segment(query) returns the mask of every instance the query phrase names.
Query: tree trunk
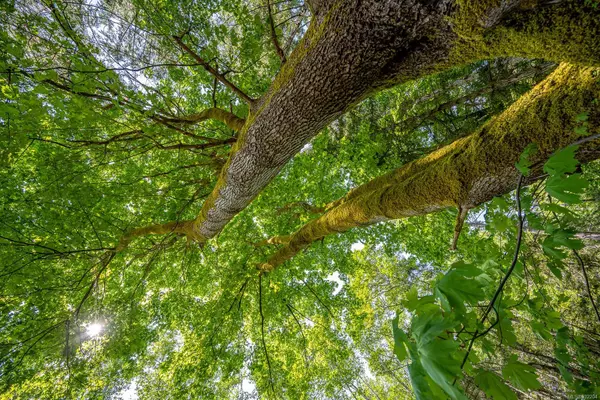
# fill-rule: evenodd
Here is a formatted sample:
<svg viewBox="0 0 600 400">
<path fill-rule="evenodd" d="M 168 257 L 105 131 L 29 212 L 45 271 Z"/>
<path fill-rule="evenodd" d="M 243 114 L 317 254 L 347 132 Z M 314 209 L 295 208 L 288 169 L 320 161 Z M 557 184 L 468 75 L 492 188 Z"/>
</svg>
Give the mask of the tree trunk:
<svg viewBox="0 0 600 400">
<path fill-rule="evenodd" d="M 325 126 L 363 98 L 379 90 L 458 65 L 485 58 L 512 56 L 574 62 L 589 65 L 600 65 L 600 45 L 597 40 L 600 29 L 600 12 L 573 0 L 527 10 L 520 7 L 520 1 L 439 0 L 435 1 L 359 0 L 319 0 L 311 3 L 316 14 L 305 36 L 284 65 L 265 95 L 252 103 L 251 111 L 214 189 L 194 222 L 194 239 L 201 242 L 219 233 L 232 218 L 249 204 L 299 150 Z"/>
<path fill-rule="evenodd" d="M 328 205 L 328 212 L 307 224 L 290 237 L 286 245 L 273 255 L 263 267 L 265 271 L 271 270 L 314 242 L 328 235 L 346 231 L 354 227 L 368 225 L 382 221 L 430 213 L 453 206 L 465 209 L 471 208 L 515 188 L 519 174 L 514 166 L 526 146 L 533 142 L 538 145 L 539 152 L 535 155 L 539 171 L 542 161 L 555 151 L 580 139 L 573 131 L 576 125 L 575 116 L 588 110 L 590 131 L 597 133 L 600 125 L 600 114 L 593 102 L 600 97 L 600 86 L 596 77 L 600 70 L 561 64 L 552 74 L 501 114 L 486 124 L 475 133 L 438 150 L 425 157 L 371 181 L 351 191 L 343 198 Z M 600 157 L 600 141 L 596 139 L 579 152 L 579 160 L 586 161 Z"/>
</svg>

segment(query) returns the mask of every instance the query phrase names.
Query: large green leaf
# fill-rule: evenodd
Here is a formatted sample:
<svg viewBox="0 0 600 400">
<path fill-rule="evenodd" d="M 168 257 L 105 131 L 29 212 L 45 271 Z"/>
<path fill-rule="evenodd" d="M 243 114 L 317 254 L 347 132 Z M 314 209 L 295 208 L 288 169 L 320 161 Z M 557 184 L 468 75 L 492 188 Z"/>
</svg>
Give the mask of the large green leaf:
<svg viewBox="0 0 600 400">
<path fill-rule="evenodd" d="M 406 335 L 403 330 L 398 327 L 398 321 L 399 317 L 397 315 L 392 321 L 393 332 L 394 340 L 394 353 L 401 362 L 407 358 L 408 354 L 405 344 L 408 340 Z"/>
<path fill-rule="evenodd" d="M 575 156 L 578 146 L 569 146 L 554 152 L 544 165 L 543 171 L 553 176 L 559 176 L 568 173 L 574 172 L 579 164 Z"/>
<path fill-rule="evenodd" d="M 450 271 L 438 282 L 435 288 L 435 294 L 440 300 L 445 310 L 449 311 L 454 309 L 462 313 L 465 309 L 465 304 L 473 305 L 487 297 L 484 289 L 487 284 L 481 280 L 476 278 L 484 274 L 479 268 L 472 264 L 459 263 L 454 265 Z"/>
<path fill-rule="evenodd" d="M 580 196 L 589 185 L 589 182 L 580 174 L 573 174 L 565 177 L 561 176 L 553 176 L 548 179 L 546 185 L 546 191 L 552 196 L 559 200 L 569 204 L 573 204 L 581 202 Z"/>
<path fill-rule="evenodd" d="M 541 385 L 536 376 L 535 368 L 529 365 L 519 362 L 516 355 L 512 355 L 502 370 L 503 377 L 508 380 L 518 388 L 525 391 L 539 389 Z"/>
<path fill-rule="evenodd" d="M 517 396 L 503 381 L 500 377 L 493 373 L 488 371 L 481 370 L 475 377 L 475 382 L 486 394 L 494 400 L 517 400 Z"/>
</svg>

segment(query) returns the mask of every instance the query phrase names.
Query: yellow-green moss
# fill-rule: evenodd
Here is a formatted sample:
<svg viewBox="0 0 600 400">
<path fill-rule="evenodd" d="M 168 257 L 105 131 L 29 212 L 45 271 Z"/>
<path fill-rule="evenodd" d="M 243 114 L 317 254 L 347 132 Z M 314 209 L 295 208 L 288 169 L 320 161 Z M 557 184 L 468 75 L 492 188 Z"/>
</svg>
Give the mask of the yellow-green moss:
<svg viewBox="0 0 600 400">
<path fill-rule="evenodd" d="M 461 0 L 459 4 L 459 10 L 453 20 L 454 31 L 459 38 L 451 56 L 451 62 L 462 63 L 499 57 L 512 57 L 539 58 L 559 62 L 569 62 L 574 64 L 590 66 L 600 66 L 600 10 L 586 5 L 581 1 L 572 0 L 553 5 L 530 8 L 532 2 L 526 2 L 526 9 L 522 6 L 509 12 L 497 25 L 487 29 L 485 17 L 490 9 L 498 6 L 499 0 L 482 1 L 470 0 Z"/>
</svg>

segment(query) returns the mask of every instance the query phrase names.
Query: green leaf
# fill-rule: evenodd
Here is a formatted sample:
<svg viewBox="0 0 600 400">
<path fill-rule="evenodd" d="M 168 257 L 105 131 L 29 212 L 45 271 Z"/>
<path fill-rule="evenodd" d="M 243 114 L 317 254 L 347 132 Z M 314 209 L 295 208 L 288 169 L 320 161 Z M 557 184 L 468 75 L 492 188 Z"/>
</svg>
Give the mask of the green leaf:
<svg viewBox="0 0 600 400">
<path fill-rule="evenodd" d="M 576 117 L 576 121 L 579 122 L 584 122 L 588 120 L 589 118 L 589 114 L 588 112 L 584 112 L 582 113 L 577 115 Z"/>
<path fill-rule="evenodd" d="M 411 381 L 413 391 L 417 400 L 424 400 L 435 399 L 433 392 L 427 379 L 426 380 L 427 376 L 423 368 L 423 367 L 418 359 L 413 359 L 408 367 L 409 376 Z"/>
<path fill-rule="evenodd" d="M 486 285 L 480 280 L 474 278 L 483 274 L 479 268 L 471 264 L 458 263 L 453 265 L 453 269 L 448 272 L 437 284 L 434 290 L 435 294 L 440 300 L 445 310 L 449 311 L 453 309 L 464 311 L 464 303 L 473 305 L 486 298 L 484 288 Z"/>
<path fill-rule="evenodd" d="M 550 270 L 554 276 L 556 276 L 558 279 L 562 279 L 562 269 L 564 266 L 562 262 L 555 259 L 550 259 L 547 265 Z"/>
<path fill-rule="evenodd" d="M 555 346 L 554 353 L 556 358 L 558 362 L 558 367 L 560 371 L 563 378 L 568 384 L 572 383 L 573 379 L 572 373 L 568 369 L 569 364 L 571 361 L 571 357 L 568 352 L 567 345 L 570 341 L 569 331 L 567 327 L 563 327 L 557 331 L 555 338 Z"/>
<path fill-rule="evenodd" d="M 502 372 L 503 377 L 508 380 L 518 388 L 525 391 L 539 389 L 541 385 L 537 378 L 534 367 L 520 362 L 517 360 L 517 356 L 513 354 L 503 369 Z"/>
<path fill-rule="evenodd" d="M 392 321 L 393 334 L 394 338 L 394 353 L 401 362 L 407 358 L 408 354 L 404 343 L 408 341 L 408 339 L 404 331 L 398 327 L 398 322 L 399 318 L 397 315 Z"/>
<path fill-rule="evenodd" d="M 474 378 L 476 383 L 486 394 L 494 400 L 517 400 L 516 394 L 504 383 L 500 377 L 493 373 L 488 371 L 480 370 L 479 374 Z"/>
<path fill-rule="evenodd" d="M 500 318 L 500 322 L 497 326 L 496 329 L 499 338 L 510 345 L 513 345 L 517 343 L 517 339 L 511 320 L 514 316 L 512 312 L 500 306 L 498 313 Z"/>
<path fill-rule="evenodd" d="M 576 219 L 576 215 L 569 209 L 556 203 L 544 203 L 540 205 L 541 209 L 545 211 L 553 212 L 564 217 L 566 220 L 573 221 Z M 528 215 L 527 218 L 530 223 L 530 215 Z"/>
<path fill-rule="evenodd" d="M 532 164 L 531 157 L 538 152 L 538 148 L 537 144 L 531 143 L 525 148 L 521 154 L 519 162 L 515 163 L 516 168 L 520 171 L 522 175 L 527 176 L 530 174 L 530 167 Z"/>
<path fill-rule="evenodd" d="M 588 131 L 588 129 L 587 125 L 582 125 L 574 128 L 574 132 L 578 135 L 582 136 L 586 136 L 590 134 Z"/>
<path fill-rule="evenodd" d="M 425 371 L 434 382 L 438 385 L 449 395 L 454 399 L 462 399 L 466 400 L 466 398 L 457 387 L 452 384 L 455 378 L 459 377 L 461 373 L 461 359 L 456 356 L 459 345 L 458 342 L 450 339 L 446 340 L 437 339 L 427 343 L 423 346 L 418 346 L 421 363 Z"/>
<path fill-rule="evenodd" d="M 581 202 L 580 196 L 590 183 L 579 174 L 573 174 L 565 177 L 561 176 L 553 176 L 549 178 L 546 184 L 546 190 L 548 194 L 557 199 L 568 204 L 573 204 Z"/>
<path fill-rule="evenodd" d="M 564 148 L 555 152 L 548 160 L 543 167 L 543 171 L 551 175 L 561 175 L 567 173 L 571 173 L 575 171 L 579 163 L 575 158 L 575 154 L 578 148 L 575 144 Z"/>
<path fill-rule="evenodd" d="M 560 229 L 552 230 L 552 233 L 547 236 L 542 243 L 543 252 L 548 256 L 556 260 L 561 260 L 566 257 L 566 253 L 559 248 L 563 247 L 573 250 L 580 250 L 585 246 L 581 240 L 573 238 L 575 233 L 570 230 Z"/>
<path fill-rule="evenodd" d="M 457 321 L 448 316 L 444 316 L 438 306 L 434 309 L 428 309 L 428 312 L 422 315 L 415 316 L 411 322 L 412 330 L 412 335 L 418 343 L 422 346 L 434 339 L 439 335 L 443 334 L 447 331 L 452 329 L 457 325 Z"/>
<path fill-rule="evenodd" d="M 561 315 L 559 312 L 555 311 L 551 311 L 547 312 L 544 319 L 545 319 L 546 325 L 549 329 L 555 329 L 557 330 L 563 328 L 564 326 L 561 320 Z"/>
<path fill-rule="evenodd" d="M 552 335 L 551 333 L 546 327 L 543 323 L 536 321 L 532 321 L 531 324 L 532 329 L 537 336 L 544 340 L 548 341 L 552 339 Z"/>
</svg>

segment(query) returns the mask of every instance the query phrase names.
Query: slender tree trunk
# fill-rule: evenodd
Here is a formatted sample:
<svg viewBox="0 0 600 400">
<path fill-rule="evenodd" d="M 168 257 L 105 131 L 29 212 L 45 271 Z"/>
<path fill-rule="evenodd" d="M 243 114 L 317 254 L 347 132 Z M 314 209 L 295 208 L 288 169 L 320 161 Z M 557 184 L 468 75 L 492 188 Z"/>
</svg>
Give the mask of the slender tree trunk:
<svg viewBox="0 0 600 400">
<path fill-rule="evenodd" d="M 600 45 L 597 40 L 600 29 L 600 11 L 583 5 L 581 1 L 572 0 L 526 10 L 520 4 L 532 5 L 532 1 L 468 0 L 407 1 L 387 0 L 319 0 L 310 3 L 315 15 L 305 36 L 284 65 L 265 95 L 252 103 L 251 111 L 213 190 L 194 223 L 194 239 L 201 242 L 219 233 L 232 218 L 249 204 L 299 150 L 325 126 L 359 101 L 379 90 L 455 66 L 480 59 L 507 56 L 543 58 L 553 61 L 566 61 L 588 65 L 600 65 Z"/>
<path fill-rule="evenodd" d="M 537 161 L 543 161 L 553 152 L 579 139 L 574 130 L 576 125 L 575 116 L 584 111 L 589 112 L 589 130 L 597 134 L 600 123 L 600 112 L 593 102 L 600 97 L 600 86 L 596 77 L 600 70 L 561 64 L 554 72 L 500 115 L 493 119 L 476 132 L 405 166 L 373 180 L 351 191 L 343 198 L 330 204 L 325 214 L 307 224 L 289 238 L 286 245 L 273 255 L 263 267 L 265 271 L 270 271 L 312 243 L 328 235 L 346 231 L 354 227 L 368 225 L 382 221 L 430 213 L 452 206 L 466 209 L 474 207 L 494 197 L 508 192 L 516 186 L 518 172 L 514 166 L 526 146 L 533 142 L 538 145 Z M 586 161 L 600 157 L 600 141 L 596 139 L 579 152 L 579 160 Z"/>
</svg>

